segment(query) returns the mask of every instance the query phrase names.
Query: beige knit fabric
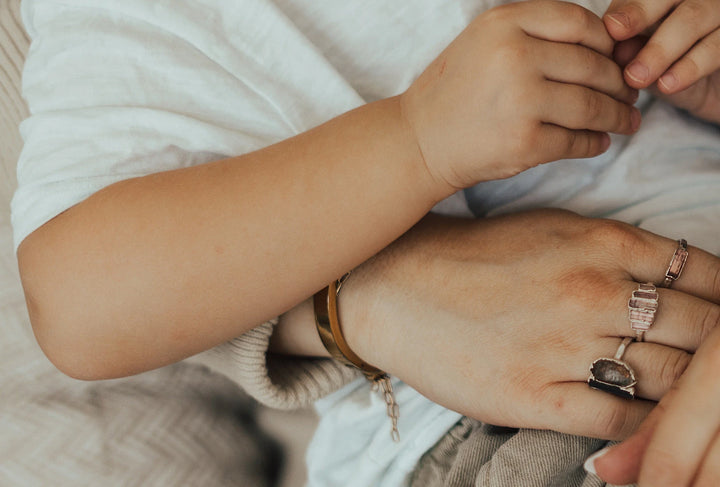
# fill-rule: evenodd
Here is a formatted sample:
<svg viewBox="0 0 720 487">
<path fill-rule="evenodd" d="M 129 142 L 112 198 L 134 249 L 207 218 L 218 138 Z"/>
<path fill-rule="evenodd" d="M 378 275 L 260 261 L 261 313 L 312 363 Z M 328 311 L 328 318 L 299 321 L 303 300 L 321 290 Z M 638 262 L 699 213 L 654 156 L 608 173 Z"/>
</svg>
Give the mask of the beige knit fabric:
<svg viewBox="0 0 720 487">
<path fill-rule="evenodd" d="M 269 342 L 276 320 L 257 327 L 240 337 L 194 357 L 188 360 L 201 363 L 227 376 L 239 384 L 252 396 L 263 404 L 280 409 L 291 409 L 307 406 L 357 377 L 358 373 L 330 359 L 305 359 L 276 355 L 267 353 Z"/>
</svg>

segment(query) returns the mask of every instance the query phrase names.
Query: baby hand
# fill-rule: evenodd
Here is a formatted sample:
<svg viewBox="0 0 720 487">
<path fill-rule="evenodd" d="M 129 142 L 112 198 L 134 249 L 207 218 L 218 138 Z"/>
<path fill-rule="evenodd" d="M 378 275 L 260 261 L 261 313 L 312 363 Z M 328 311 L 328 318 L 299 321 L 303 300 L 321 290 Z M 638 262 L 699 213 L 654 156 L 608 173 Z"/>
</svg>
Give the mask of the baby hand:
<svg viewBox="0 0 720 487">
<path fill-rule="evenodd" d="M 640 115 L 632 105 L 638 93 L 624 83 L 621 70 L 611 58 L 614 44 L 600 18 L 580 6 L 560 1 L 530 1 L 505 5 L 488 11 L 477 18 L 458 36 L 401 97 L 404 113 L 424 156 L 426 165 L 436 180 L 455 189 L 471 186 L 479 181 L 509 177 L 539 164 L 565 158 L 593 157 L 604 151 L 610 143 L 606 132 L 632 133 L 640 124 Z"/>
<path fill-rule="evenodd" d="M 720 124 L 720 2 L 716 0 L 613 0 L 603 19 L 609 33 L 615 40 L 620 41 L 616 49 L 616 58 L 622 65 L 627 64 L 623 73 L 628 84 L 637 89 L 652 87 L 654 92 L 679 107 L 685 109 L 699 117 Z M 643 33 L 651 33 L 648 40 Z"/>
</svg>

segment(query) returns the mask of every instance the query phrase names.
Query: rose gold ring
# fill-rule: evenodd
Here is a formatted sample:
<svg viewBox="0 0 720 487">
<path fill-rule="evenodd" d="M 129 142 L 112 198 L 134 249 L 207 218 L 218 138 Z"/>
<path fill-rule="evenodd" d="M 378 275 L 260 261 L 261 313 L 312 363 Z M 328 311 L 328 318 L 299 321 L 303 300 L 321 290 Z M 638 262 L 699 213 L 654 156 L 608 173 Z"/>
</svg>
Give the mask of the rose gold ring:
<svg viewBox="0 0 720 487">
<path fill-rule="evenodd" d="M 656 286 L 651 283 L 639 284 L 638 289 L 633 292 L 628 304 L 629 318 L 631 328 L 636 332 L 636 340 L 640 342 L 644 341 L 644 333 L 653 325 L 658 305 L 658 296 Z"/>
<path fill-rule="evenodd" d="M 684 239 L 679 239 L 677 247 L 666 271 L 664 280 L 661 285 L 661 287 L 667 288 L 671 287 L 672 283 L 680 277 L 687 260 L 688 256 L 687 241 Z"/>
</svg>

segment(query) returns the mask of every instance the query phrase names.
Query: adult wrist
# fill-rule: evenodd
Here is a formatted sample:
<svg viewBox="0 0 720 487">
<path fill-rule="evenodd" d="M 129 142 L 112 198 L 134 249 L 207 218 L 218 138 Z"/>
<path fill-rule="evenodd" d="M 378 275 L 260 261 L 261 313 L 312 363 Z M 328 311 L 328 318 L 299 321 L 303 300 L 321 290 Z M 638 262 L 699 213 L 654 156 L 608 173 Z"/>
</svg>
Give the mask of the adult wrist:
<svg viewBox="0 0 720 487">
<path fill-rule="evenodd" d="M 351 274 L 347 273 L 341 279 L 331 282 L 329 286 L 318 291 L 314 296 L 314 308 L 317 331 L 325 348 L 335 360 L 346 366 L 359 371 L 373 384 L 372 389 L 381 391 L 386 404 L 387 414 L 391 421 L 391 437 L 396 442 L 401 441 L 398 428 L 399 411 L 390 377 L 386 372 L 366 362 L 354 352 L 345 339 L 338 315 L 338 298 L 343 284 Z"/>
</svg>

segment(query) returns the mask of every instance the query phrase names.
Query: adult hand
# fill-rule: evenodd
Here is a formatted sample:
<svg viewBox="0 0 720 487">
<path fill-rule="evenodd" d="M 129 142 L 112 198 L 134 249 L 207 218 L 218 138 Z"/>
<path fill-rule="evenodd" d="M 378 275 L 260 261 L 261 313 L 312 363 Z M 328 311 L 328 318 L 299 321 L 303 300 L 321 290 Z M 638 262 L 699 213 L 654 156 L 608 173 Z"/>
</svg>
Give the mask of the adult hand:
<svg viewBox="0 0 720 487">
<path fill-rule="evenodd" d="M 694 350 L 720 314 L 720 307 L 712 301 L 708 284 L 720 271 L 720 260 L 700 250 L 691 248 L 691 256 L 676 289 L 658 289 L 660 306 L 654 326 L 646 333 L 646 342 L 631 344 L 622 359 L 632 366 L 638 378 L 636 401 L 628 401 L 588 387 L 589 365 L 598 357 L 613 357 L 623 337 L 634 336 L 628 321 L 628 299 L 640 282 L 661 281 L 677 242 L 617 222 L 585 218 L 565 211 L 542 210 L 482 220 L 461 220 L 430 216 L 401 239 L 356 270 L 344 286 L 339 305 L 340 317 L 350 347 L 367 362 L 394 374 L 434 401 L 468 416 L 498 425 L 547 429 L 609 439 L 622 439 L 632 433 L 685 369 Z"/>
<path fill-rule="evenodd" d="M 405 116 L 414 131 L 427 166 L 435 178 L 455 188 L 469 187 L 479 181 L 509 177 L 538 164 L 560 159 L 596 156 L 607 148 L 610 142 L 606 132 L 631 133 L 640 125 L 640 114 L 632 105 L 638 93 L 624 83 L 620 69 L 611 58 L 614 44 L 599 17 L 578 5 L 560 1 L 531 1 L 506 5 L 489 10 L 475 19 L 401 96 Z"/>
<path fill-rule="evenodd" d="M 603 18 L 608 31 L 616 41 L 621 41 L 616 48 L 616 59 L 621 65 L 625 65 L 624 76 L 630 86 L 640 89 L 651 87 L 657 95 L 705 120 L 720 124 L 720 3 L 716 0 L 614 0 Z"/>
<path fill-rule="evenodd" d="M 623 443 L 604 452 L 594 462 L 594 468 L 602 479 L 613 484 L 622 485 L 638 481 L 639 487 L 656 487 L 715 486 L 720 485 L 720 413 L 717 408 L 720 403 L 720 390 L 717 379 L 717 372 L 720 367 L 720 329 L 716 329 L 700 347 L 686 371 L 636 432 Z M 720 296 L 716 283 L 714 296 Z M 715 315 L 711 320 L 719 321 Z"/>
</svg>

